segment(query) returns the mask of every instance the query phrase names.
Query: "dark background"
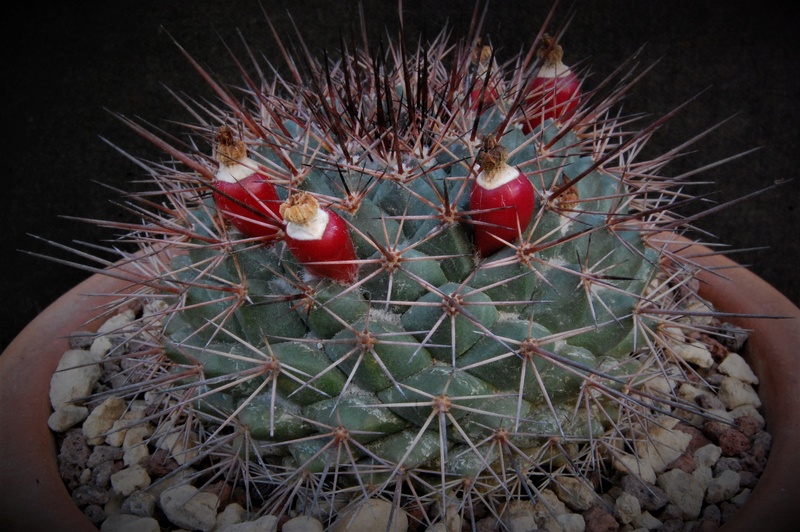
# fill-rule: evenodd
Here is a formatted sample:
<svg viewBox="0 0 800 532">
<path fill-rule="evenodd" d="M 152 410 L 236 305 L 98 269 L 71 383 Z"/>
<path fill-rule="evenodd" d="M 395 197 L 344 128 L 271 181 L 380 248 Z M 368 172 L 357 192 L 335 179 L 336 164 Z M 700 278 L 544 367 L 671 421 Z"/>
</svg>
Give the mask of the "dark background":
<svg viewBox="0 0 800 532">
<path fill-rule="evenodd" d="M 255 51 L 284 68 L 264 17 L 266 11 L 281 35 L 296 41 L 287 8 L 313 53 L 326 49 L 336 55 L 339 31 L 349 31 L 355 2 L 240 0 L 219 1 L 139 0 L 135 1 L 20 2 L 5 9 L 3 38 L 4 132 L 0 246 L 4 273 L 0 287 L 0 348 L 4 348 L 23 326 L 61 294 L 88 274 L 26 254 L 19 250 L 69 257 L 29 234 L 67 245 L 73 240 L 98 243 L 112 234 L 60 215 L 128 221 L 134 220 L 113 203 L 120 197 L 105 185 L 130 191 L 141 190 L 142 170 L 100 139 L 104 138 L 145 159 L 159 159 L 160 154 L 121 124 L 113 114 L 137 116 L 161 126 L 189 118 L 165 88 L 201 98 L 214 97 L 174 44 L 172 38 L 223 80 L 234 83 L 239 79 L 224 43 L 243 56 L 239 32 Z M 664 171 L 673 175 L 758 147 L 756 152 L 696 177 L 713 184 L 696 188 L 698 193 L 716 192 L 708 199 L 722 203 L 769 185 L 773 180 L 797 177 L 800 106 L 796 37 L 798 22 L 791 8 L 767 7 L 739 0 L 722 2 L 605 0 L 576 2 L 577 13 L 563 40 L 566 64 L 585 60 L 594 73 L 586 83 L 591 86 L 644 44 L 639 59 L 644 66 L 659 62 L 625 103 L 625 111 L 651 113 L 654 119 L 699 93 L 697 100 L 659 132 L 649 146 L 654 154 L 671 148 L 727 118 L 728 122 L 692 147 L 690 154 L 670 164 Z M 700 225 L 733 249 L 764 248 L 734 254 L 796 303 L 800 302 L 798 251 L 800 179 L 702 221 Z M 549 10 L 550 1 L 494 1 L 485 26 L 499 52 L 508 56 L 529 45 Z M 403 1 L 405 25 L 410 36 L 434 35 L 448 19 L 457 31 L 466 27 L 473 2 Z M 397 27 L 397 0 L 364 1 L 369 32 L 377 39 Z M 568 14 L 569 3 L 562 3 L 555 19 L 561 23 Z"/>
</svg>

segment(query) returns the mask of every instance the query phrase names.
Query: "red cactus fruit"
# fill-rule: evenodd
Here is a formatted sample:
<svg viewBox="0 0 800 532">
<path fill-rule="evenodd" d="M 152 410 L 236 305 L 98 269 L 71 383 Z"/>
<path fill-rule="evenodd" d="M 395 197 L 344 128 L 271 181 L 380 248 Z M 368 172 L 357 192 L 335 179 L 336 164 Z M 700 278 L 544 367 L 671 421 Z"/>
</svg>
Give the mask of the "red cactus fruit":
<svg viewBox="0 0 800 532">
<path fill-rule="evenodd" d="M 218 143 L 216 157 L 220 164 L 213 186 L 213 198 L 216 206 L 230 223 L 241 232 L 250 237 L 275 238 L 282 228 L 282 220 L 278 211 L 280 200 L 274 186 L 263 173 L 256 162 L 247 156 L 247 150 L 243 141 L 236 139 L 231 128 L 224 126 L 219 129 L 217 136 Z"/>
<path fill-rule="evenodd" d="M 534 211 L 535 203 L 534 189 L 531 183 L 523 173 L 507 164 L 508 151 L 491 136 L 486 136 L 477 158 L 481 170 L 470 192 L 470 208 L 474 222 L 474 244 L 480 256 L 487 256 L 502 248 L 506 242 L 514 241 L 530 222 Z"/>
<path fill-rule="evenodd" d="M 541 63 L 537 74 L 527 87 L 528 94 L 525 99 L 525 112 L 526 120 L 522 123 L 524 133 L 528 134 L 543 122 L 550 119 L 567 119 L 572 116 L 579 104 L 581 94 L 579 78 L 562 61 L 563 49 L 550 35 L 544 35 L 537 53 Z"/>
<path fill-rule="evenodd" d="M 285 241 L 292 255 L 313 274 L 344 283 L 352 282 L 356 276 L 358 268 L 354 247 L 345 221 L 334 211 L 322 208 L 315 197 L 305 192 L 299 192 L 291 195 L 289 199 L 281 205 L 280 212 L 286 221 L 286 230 Z"/>
</svg>

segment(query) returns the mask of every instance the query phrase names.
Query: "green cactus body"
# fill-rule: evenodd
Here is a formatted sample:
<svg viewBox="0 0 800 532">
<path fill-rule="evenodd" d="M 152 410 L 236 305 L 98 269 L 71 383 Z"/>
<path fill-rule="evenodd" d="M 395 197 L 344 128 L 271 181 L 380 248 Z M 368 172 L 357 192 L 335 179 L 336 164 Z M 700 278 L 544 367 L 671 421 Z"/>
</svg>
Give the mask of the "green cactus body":
<svg viewBox="0 0 800 532">
<path fill-rule="evenodd" d="M 236 420 L 251 437 L 287 449 L 293 466 L 318 474 L 337 461 L 343 434 L 354 444 L 353 458 L 371 482 L 389 482 L 394 468 L 435 468 L 444 450 L 460 450 L 446 477 L 464 469 L 475 477 L 492 471 L 498 456 L 488 443 L 499 433 L 518 449 L 535 449 L 553 437 L 581 441 L 600 436 L 610 425 L 608 418 L 588 419 L 578 403 L 587 376 L 600 367 L 599 359 L 632 334 L 634 308 L 656 267 L 639 232 L 617 230 L 612 218 L 628 214 L 625 204 L 617 199 L 624 184 L 619 178 L 593 167 L 593 158 L 581 155 L 573 134 L 565 135 L 554 148 L 559 157 L 538 156 L 528 136 L 514 130 L 502 140 L 529 144 L 514 155 L 538 192 L 540 207 L 522 237 L 528 248 L 509 246 L 482 260 L 474 256 L 467 217 L 442 218 L 446 208 L 459 209 L 457 191 L 471 177 L 457 168 L 434 172 L 411 167 L 405 180 L 378 177 L 347 219 L 359 258 L 365 260 L 356 282 L 349 286 L 310 277 L 277 243 L 267 246 L 199 248 L 173 261 L 176 283 L 201 278 L 212 286 L 187 286 L 185 303 L 177 311 L 181 323 L 206 328 L 207 345 L 194 339 L 184 356 L 172 355 L 176 362 L 201 364 L 206 378 L 240 374 L 269 358 L 280 369 L 224 390 L 240 398 Z M 546 197 L 562 180 L 588 172 L 575 188 L 578 199 L 571 203 Z M 336 177 L 322 166 L 305 175 L 305 190 L 317 191 Z M 244 303 L 222 297 L 229 284 L 246 288 Z M 180 346 L 186 325 L 172 334 L 171 342 Z M 552 121 L 531 135 L 559 130 Z M 216 236 L 237 241 L 234 228 Z M 379 169 L 382 176 L 391 176 L 391 167 Z M 448 186 L 451 204 L 446 203 L 443 187 Z M 487 448 L 464 446 L 482 441 Z M 275 377 L 275 386 L 262 382 Z"/>
<path fill-rule="evenodd" d="M 316 479 L 315 491 L 332 497 L 357 485 L 366 496 L 411 479 L 417 494 L 441 492 L 466 483 L 500 494 L 504 489 L 498 479 L 511 474 L 546 473 L 547 463 L 576 464 L 594 461 L 621 438 L 638 436 L 637 427 L 620 428 L 620 420 L 643 407 L 635 391 L 648 364 L 639 349 L 661 322 L 641 309 L 670 297 L 650 298 L 646 290 L 660 274 L 660 251 L 648 241 L 664 208 L 650 201 L 647 177 L 606 156 L 606 141 L 620 136 L 611 117 L 587 114 L 570 121 L 548 120 L 526 135 L 513 102 L 522 77 L 498 68 L 496 74 L 509 88 L 478 117 L 461 99 L 471 83 L 470 47 L 457 48 L 450 72 L 439 62 L 446 45 L 420 50 L 436 67 L 423 71 L 423 61 L 389 56 L 370 66 L 315 65 L 319 72 L 330 72 L 325 91 L 296 86 L 303 99 L 271 92 L 253 94 L 250 122 L 237 128 L 284 200 L 300 189 L 343 217 L 356 251 L 359 271 L 351 284 L 312 276 L 291 254 L 280 237 L 264 243 L 236 232 L 194 188 L 181 201 L 180 230 L 167 240 L 175 255 L 154 277 L 176 296 L 159 332 L 170 364 L 197 369 L 195 382 L 203 408 L 241 436 L 277 487 L 303 474 Z M 533 218 L 517 239 L 489 256 L 478 257 L 472 242 L 473 227 L 467 200 L 478 171 L 475 161 L 483 135 L 493 135 L 508 152 L 508 164 L 525 173 L 535 190 Z M 163 188 L 178 196 L 184 174 L 161 173 Z"/>
</svg>

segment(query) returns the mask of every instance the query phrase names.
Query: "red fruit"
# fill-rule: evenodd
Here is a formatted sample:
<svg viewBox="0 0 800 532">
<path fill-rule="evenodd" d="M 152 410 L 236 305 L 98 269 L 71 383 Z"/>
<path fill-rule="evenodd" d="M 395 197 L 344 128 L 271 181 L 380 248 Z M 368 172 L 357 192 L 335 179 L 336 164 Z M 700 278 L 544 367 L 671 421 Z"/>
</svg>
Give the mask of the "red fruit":
<svg viewBox="0 0 800 532">
<path fill-rule="evenodd" d="M 286 222 L 286 230 L 285 241 L 292 255 L 312 273 L 318 276 L 329 278 L 342 283 L 348 283 L 355 280 L 358 268 L 357 259 L 352 241 L 345 221 L 333 211 L 320 207 L 316 198 L 306 192 L 300 192 L 293 195 L 281 205 L 280 211 Z"/>
<path fill-rule="evenodd" d="M 471 107 L 472 112 L 485 112 L 499 97 L 497 89 L 493 86 L 489 86 L 484 90 L 482 80 L 477 80 L 475 86 L 470 95 Z"/>
<path fill-rule="evenodd" d="M 490 77 L 486 86 L 487 74 L 489 70 L 492 59 L 492 48 L 486 44 L 482 46 L 479 44 L 474 51 L 473 62 L 476 64 L 473 88 L 470 95 L 471 110 L 476 113 L 485 111 L 499 99 L 499 94 L 498 87 L 499 81 Z"/>
<path fill-rule="evenodd" d="M 563 50 L 552 37 L 545 35 L 538 53 L 541 63 L 540 69 L 536 76 L 529 84 L 526 89 L 528 93 L 525 100 L 525 120 L 522 125 L 524 134 L 528 134 L 545 120 L 554 119 L 566 119 L 572 116 L 579 104 L 581 94 L 580 89 L 580 79 L 561 61 L 563 54 Z"/>
<path fill-rule="evenodd" d="M 533 186 L 523 173 L 507 164 L 507 150 L 496 142 L 494 136 L 487 136 L 477 158 L 481 170 L 471 190 L 470 197 L 470 207 L 474 224 L 474 244 L 480 256 L 487 256 L 504 247 L 506 242 L 513 242 L 527 226 L 532 218 L 535 206 L 535 198 Z"/>
<path fill-rule="evenodd" d="M 275 188 L 259 170 L 257 163 L 248 157 L 244 143 L 234 138 L 232 129 L 224 125 L 218 132 L 218 146 L 216 156 L 220 164 L 213 187 L 213 198 L 217 207 L 226 219 L 241 232 L 250 237 L 258 237 L 271 238 L 276 236 L 282 228 L 282 220 L 278 212 L 280 200 Z"/>
</svg>

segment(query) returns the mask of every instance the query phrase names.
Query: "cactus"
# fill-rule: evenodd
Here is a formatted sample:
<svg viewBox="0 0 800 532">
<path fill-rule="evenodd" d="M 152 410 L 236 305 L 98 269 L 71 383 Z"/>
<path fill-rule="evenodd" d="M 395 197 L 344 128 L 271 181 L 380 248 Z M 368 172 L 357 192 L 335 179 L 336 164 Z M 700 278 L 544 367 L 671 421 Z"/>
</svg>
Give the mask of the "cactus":
<svg viewBox="0 0 800 532">
<path fill-rule="evenodd" d="M 605 80 L 592 89 L 571 85 L 566 102 L 530 96 L 529 84 L 546 62 L 540 48 L 557 46 L 551 37 L 538 37 L 530 54 L 506 58 L 479 42 L 480 24 L 461 40 L 450 40 L 445 32 L 411 52 L 403 38 L 383 51 L 342 50 L 341 59 L 320 61 L 305 55 L 303 72 L 291 61 L 293 80 L 244 75 L 245 90 L 235 92 L 212 80 L 220 101 L 216 106 L 181 100 L 197 117 L 190 142 L 167 140 L 135 121 L 124 122 L 163 149 L 172 162 L 148 165 L 157 193 L 141 196 L 143 223 L 126 235 L 139 243 L 140 253 L 126 256 L 123 274 L 140 284 L 125 299 L 160 301 L 159 311 L 144 316 L 133 359 L 144 378 L 131 385 L 130 394 L 153 390 L 166 394 L 162 430 L 198 430 L 197 461 L 224 456 L 209 468 L 244 481 L 252 503 L 271 513 L 285 512 L 302 496 L 324 512 L 340 496 L 356 499 L 386 497 L 403 510 L 455 505 L 465 512 L 479 503 L 498 516 L 511 498 L 536 495 L 564 476 L 589 479 L 617 456 L 630 452 L 666 414 L 700 410 L 651 385 L 675 359 L 664 332 L 682 325 L 679 312 L 693 269 L 666 248 L 664 232 L 682 231 L 686 225 L 673 208 L 683 200 L 674 180 L 657 174 L 665 159 L 637 160 L 642 147 L 661 120 L 636 132 L 614 106 L 633 85 L 625 76 Z M 477 194 L 480 175 L 511 171 L 522 191 Z M 337 237 L 310 235 L 317 216 L 336 224 Z"/>
</svg>

